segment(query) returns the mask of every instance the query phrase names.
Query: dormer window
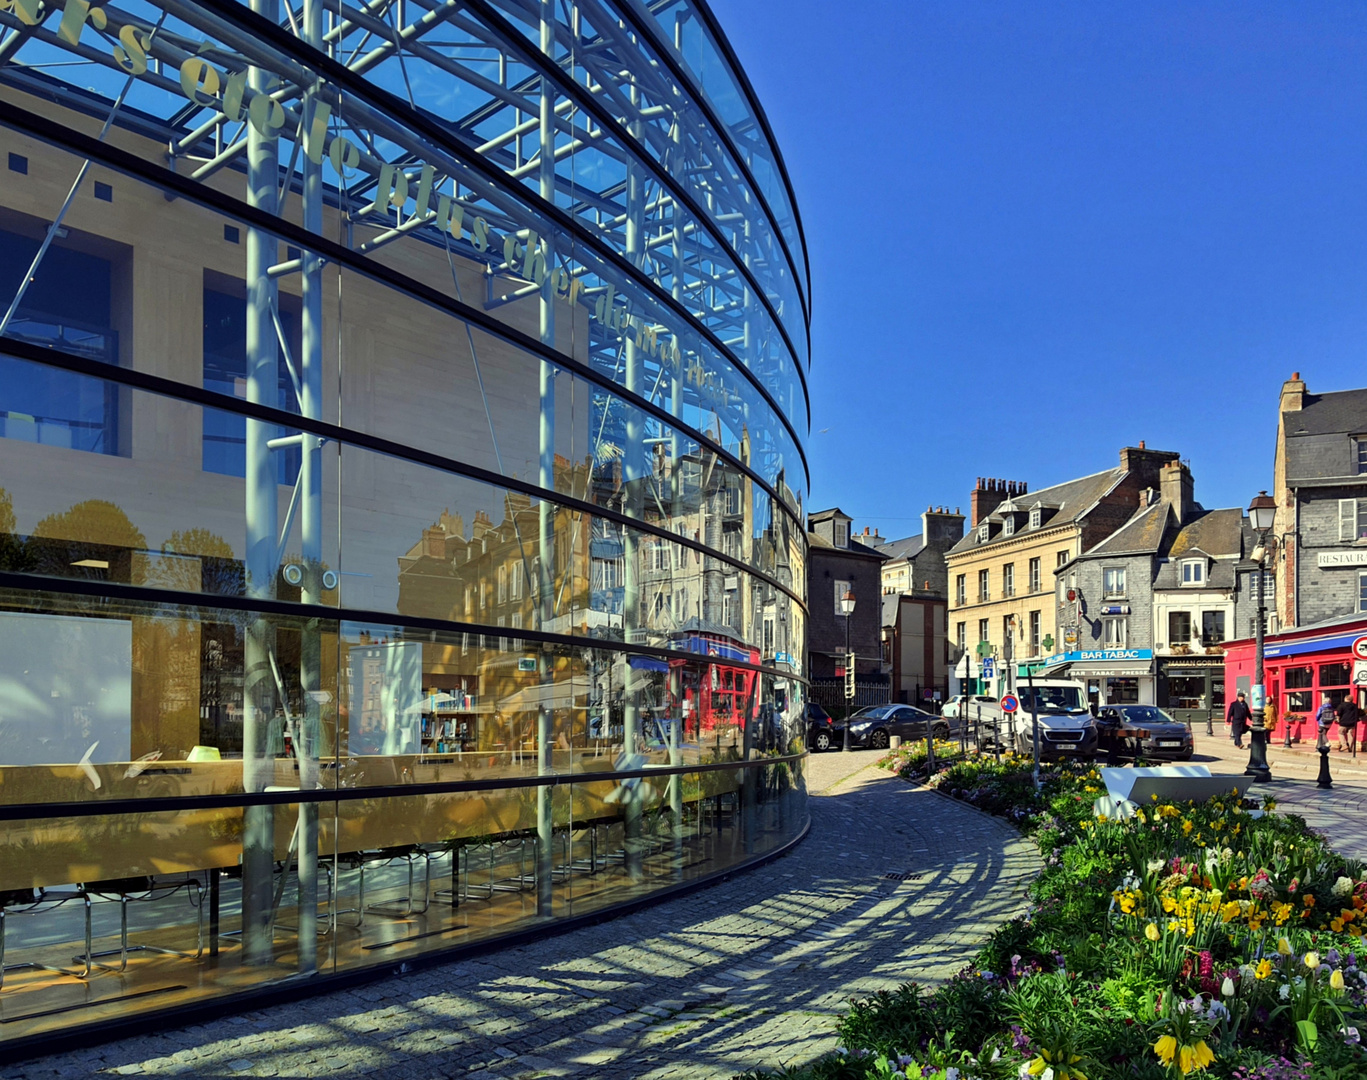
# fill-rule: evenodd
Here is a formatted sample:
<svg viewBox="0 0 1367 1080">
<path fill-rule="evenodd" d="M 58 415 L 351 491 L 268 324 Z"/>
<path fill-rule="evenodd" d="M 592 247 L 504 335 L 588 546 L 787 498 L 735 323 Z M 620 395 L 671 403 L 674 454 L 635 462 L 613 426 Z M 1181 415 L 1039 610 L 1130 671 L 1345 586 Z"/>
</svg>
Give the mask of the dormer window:
<svg viewBox="0 0 1367 1080">
<path fill-rule="evenodd" d="M 838 520 L 834 522 L 834 546 L 838 548 L 847 548 L 849 545 L 849 523 L 844 521 Z"/>
<path fill-rule="evenodd" d="M 1013 514 L 1007 514 L 1004 520 L 1003 529 L 1003 534 L 1007 536 L 1014 535 L 1015 529 L 1015 519 Z"/>
<path fill-rule="evenodd" d="M 986 542 L 990 537 L 990 527 L 988 523 L 983 523 L 978 527 L 977 538 L 979 543 Z"/>
<path fill-rule="evenodd" d="M 1036 529 L 1040 527 L 1042 523 L 1042 509 L 1038 507 L 1030 509 L 1029 520 L 1029 528 Z"/>
<path fill-rule="evenodd" d="M 1180 567 L 1182 586 L 1200 586 L 1205 584 L 1205 560 L 1197 559 L 1182 560 Z"/>
</svg>

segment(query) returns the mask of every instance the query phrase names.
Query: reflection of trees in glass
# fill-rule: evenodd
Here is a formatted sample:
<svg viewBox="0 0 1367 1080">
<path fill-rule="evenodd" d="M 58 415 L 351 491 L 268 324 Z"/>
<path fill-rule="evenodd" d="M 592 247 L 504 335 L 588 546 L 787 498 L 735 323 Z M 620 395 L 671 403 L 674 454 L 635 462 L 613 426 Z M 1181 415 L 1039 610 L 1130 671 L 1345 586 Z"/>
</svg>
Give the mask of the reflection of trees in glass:
<svg viewBox="0 0 1367 1080">
<path fill-rule="evenodd" d="M 94 499 L 75 504 L 66 511 L 44 517 L 35 527 L 28 544 L 35 572 L 59 576 L 128 582 L 135 581 L 135 570 L 145 570 L 146 540 L 121 508 L 109 501 Z M 140 564 L 134 567 L 135 556 Z"/>
<path fill-rule="evenodd" d="M 0 488 L 0 570 L 17 571 L 27 571 L 32 569 L 32 558 L 23 537 L 19 536 L 16 531 L 16 520 L 13 509 L 12 498 L 5 489 Z"/>
<path fill-rule="evenodd" d="M 231 546 L 225 539 L 207 529 L 197 528 L 175 531 L 161 546 L 162 556 L 149 580 L 149 584 L 187 591 L 199 591 L 216 595 L 241 596 L 245 591 L 243 565 L 235 556 Z"/>
</svg>

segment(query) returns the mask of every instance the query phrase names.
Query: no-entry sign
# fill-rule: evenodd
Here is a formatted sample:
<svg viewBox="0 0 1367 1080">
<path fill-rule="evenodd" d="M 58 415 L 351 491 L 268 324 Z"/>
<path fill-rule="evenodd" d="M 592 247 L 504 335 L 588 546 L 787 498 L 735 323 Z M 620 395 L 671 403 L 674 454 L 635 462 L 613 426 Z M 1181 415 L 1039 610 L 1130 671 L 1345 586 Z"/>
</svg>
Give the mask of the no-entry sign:
<svg viewBox="0 0 1367 1080">
<path fill-rule="evenodd" d="M 1010 714 L 1018 710 L 1019 706 L 1019 702 L 1016 696 L 1011 694 L 1006 694 L 1000 700 L 999 705 L 1003 712 Z"/>
</svg>

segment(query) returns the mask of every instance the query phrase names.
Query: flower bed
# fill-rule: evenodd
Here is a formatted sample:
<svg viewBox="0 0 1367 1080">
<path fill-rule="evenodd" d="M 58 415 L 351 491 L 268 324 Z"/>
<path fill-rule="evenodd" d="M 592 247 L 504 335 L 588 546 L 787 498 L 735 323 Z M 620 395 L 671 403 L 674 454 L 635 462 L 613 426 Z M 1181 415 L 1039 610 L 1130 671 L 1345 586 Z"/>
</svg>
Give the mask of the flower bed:
<svg viewBox="0 0 1367 1080">
<path fill-rule="evenodd" d="M 1030 913 L 1000 928 L 963 972 L 932 993 L 912 984 L 856 1002 L 837 1025 L 842 1049 L 795 1070 L 746 1074 L 806 1080 L 933 1077 L 939 1080 L 1145 1080 L 1189 1076 L 1242 1080 L 1346 1080 L 1367 1077 L 1367 1056 L 1359 1042 L 1367 983 L 1367 885 L 1361 865 L 1338 856 L 1296 816 L 1252 812 L 1232 796 L 1202 804 L 1148 804 L 1122 822 L 1093 818 L 1092 806 L 1102 789 L 1098 773 L 1082 766 L 1049 766 L 1036 792 L 1028 759 L 960 760 L 931 779 L 938 790 L 1016 823 L 1038 842 L 1046 865 L 1030 890 Z"/>
</svg>

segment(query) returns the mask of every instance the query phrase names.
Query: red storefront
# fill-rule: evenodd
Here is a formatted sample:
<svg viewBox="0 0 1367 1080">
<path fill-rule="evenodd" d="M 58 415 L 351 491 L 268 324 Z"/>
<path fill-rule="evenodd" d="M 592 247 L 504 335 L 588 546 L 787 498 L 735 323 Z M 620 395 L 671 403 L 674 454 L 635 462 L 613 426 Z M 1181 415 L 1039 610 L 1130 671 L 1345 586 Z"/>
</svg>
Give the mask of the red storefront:
<svg viewBox="0 0 1367 1080">
<path fill-rule="evenodd" d="M 1354 692 L 1360 707 L 1367 703 L 1367 661 L 1356 659 L 1351 648 L 1356 639 L 1367 636 L 1367 619 L 1358 614 L 1270 635 L 1265 640 L 1265 672 L 1269 709 L 1273 709 L 1279 726 L 1274 737 L 1278 742 L 1285 737 L 1280 722 L 1290 715 L 1293 741 L 1314 741 L 1315 734 L 1314 716 L 1324 699 L 1336 704 Z M 1229 643 L 1225 653 L 1226 684 L 1230 702 L 1239 689 L 1248 692 L 1253 682 L 1255 645 L 1251 638 Z M 1337 725 L 1330 730 L 1331 738 L 1337 738 Z"/>
</svg>

